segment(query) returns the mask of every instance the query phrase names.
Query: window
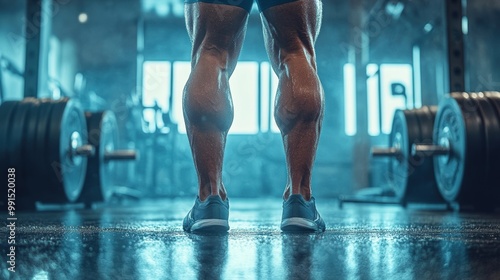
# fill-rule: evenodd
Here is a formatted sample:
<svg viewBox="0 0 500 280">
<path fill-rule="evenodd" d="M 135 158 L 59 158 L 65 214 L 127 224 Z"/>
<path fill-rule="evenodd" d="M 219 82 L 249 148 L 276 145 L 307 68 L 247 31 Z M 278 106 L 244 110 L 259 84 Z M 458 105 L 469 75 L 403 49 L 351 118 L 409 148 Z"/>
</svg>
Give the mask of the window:
<svg viewBox="0 0 500 280">
<path fill-rule="evenodd" d="M 260 64 L 254 61 L 241 61 L 237 66 L 230 80 L 230 86 L 232 94 L 234 109 L 234 119 L 229 134 L 255 134 L 259 132 L 280 132 L 274 120 L 274 108 L 275 94 L 279 80 L 272 71 L 269 63 L 265 62 Z M 183 89 L 190 75 L 191 65 L 189 61 L 177 61 L 173 62 L 163 61 L 149 61 L 144 63 L 143 92 L 143 106 L 152 107 L 157 103 L 164 113 L 168 112 L 169 104 L 170 88 L 172 84 L 172 106 L 171 119 L 178 124 L 178 133 L 186 133 L 183 115 L 182 104 Z M 148 124 L 148 131 L 153 132 L 157 124 L 162 124 L 160 116 L 155 116 L 154 109 L 148 108 L 144 110 L 144 119 Z M 260 112 L 260 124 L 259 121 L 259 110 Z M 259 72 L 260 74 L 260 85 L 259 82 Z"/>
<path fill-rule="evenodd" d="M 275 108 L 274 108 L 276 93 L 279 81 L 277 76 L 273 71 L 271 66 L 269 62 L 264 62 L 260 64 L 261 76 L 261 100 L 260 104 L 261 108 L 261 122 L 260 124 L 262 132 L 268 132 L 271 126 L 271 132 L 276 133 L 280 132 L 278 127 L 274 119 L 274 114 Z"/>
<path fill-rule="evenodd" d="M 163 113 L 167 113 L 169 110 L 169 101 L 171 77 L 171 66 L 170 62 L 164 61 L 148 61 L 143 63 L 143 92 L 142 101 L 144 108 L 143 117 L 147 125 L 146 130 L 148 132 L 154 132 L 157 127 L 163 127 L 163 121 L 157 110 L 153 108 L 158 105 Z"/>
<path fill-rule="evenodd" d="M 376 136 L 381 133 L 388 134 L 391 132 L 392 122 L 395 110 L 420 107 L 421 103 L 421 95 L 418 87 L 414 95 L 413 88 L 413 74 L 412 66 L 408 64 L 368 64 L 366 70 L 367 77 L 368 121 L 368 133 L 372 136 Z M 356 122 L 356 89 L 355 66 L 351 64 L 344 64 L 344 95 L 345 117 L 345 133 L 349 136 L 355 135 L 357 131 Z"/>
</svg>

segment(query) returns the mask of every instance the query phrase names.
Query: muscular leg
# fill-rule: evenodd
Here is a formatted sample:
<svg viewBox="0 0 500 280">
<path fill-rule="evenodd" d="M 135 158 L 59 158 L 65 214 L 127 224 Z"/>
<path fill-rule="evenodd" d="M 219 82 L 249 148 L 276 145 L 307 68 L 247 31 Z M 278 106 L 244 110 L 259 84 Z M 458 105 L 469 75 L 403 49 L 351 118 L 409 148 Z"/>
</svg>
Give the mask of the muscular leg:
<svg viewBox="0 0 500 280">
<path fill-rule="evenodd" d="M 264 35 L 266 46 L 273 68 L 279 79 L 275 108 L 275 119 L 281 131 L 285 149 L 288 173 L 288 180 L 283 197 L 286 200 L 290 194 L 301 194 L 308 201 L 311 197 L 311 176 L 313 163 L 320 134 L 324 103 L 323 90 L 317 74 L 314 44 L 320 28 L 321 20 L 321 2 L 317 0 L 302 0 L 276 6 L 264 10 L 261 16 L 264 27 Z"/>
<path fill-rule="evenodd" d="M 226 193 L 222 180 L 222 166 L 227 133 L 232 123 L 233 117 L 233 108 L 229 84 L 229 79 L 235 68 L 245 34 L 248 16 L 248 12 L 242 8 L 233 6 L 202 3 L 186 4 L 185 12 L 187 29 L 193 45 L 192 54 L 192 70 L 183 94 L 183 109 L 187 132 L 198 177 L 200 200 L 204 200 L 210 195 L 220 195 L 225 201 Z"/>
</svg>

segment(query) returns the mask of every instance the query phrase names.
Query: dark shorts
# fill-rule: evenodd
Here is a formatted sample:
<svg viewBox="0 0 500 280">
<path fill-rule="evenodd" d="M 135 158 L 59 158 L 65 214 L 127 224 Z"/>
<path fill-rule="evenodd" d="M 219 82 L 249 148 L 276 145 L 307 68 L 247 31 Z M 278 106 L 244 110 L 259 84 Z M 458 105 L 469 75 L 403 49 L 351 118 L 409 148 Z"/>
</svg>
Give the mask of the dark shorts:
<svg viewBox="0 0 500 280">
<path fill-rule="evenodd" d="M 299 1 L 297 0 L 185 0 L 185 3 L 193 3 L 200 2 L 217 4 L 221 4 L 241 7 L 249 12 L 250 12 L 251 9 L 254 1 L 256 1 L 258 5 L 260 11 L 264 11 L 268 8 L 278 5 L 287 3 L 292 2 Z"/>
</svg>

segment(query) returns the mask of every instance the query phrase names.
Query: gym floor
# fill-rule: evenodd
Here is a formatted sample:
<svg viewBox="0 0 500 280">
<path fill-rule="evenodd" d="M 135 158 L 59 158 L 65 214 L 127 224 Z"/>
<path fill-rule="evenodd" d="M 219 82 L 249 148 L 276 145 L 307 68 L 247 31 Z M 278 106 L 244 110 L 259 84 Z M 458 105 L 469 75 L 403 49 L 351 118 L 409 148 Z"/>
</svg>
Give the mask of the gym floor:
<svg viewBox="0 0 500 280">
<path fill-rule="evenodd" d="M 327 222 L 327 232 L 320 234 L 283 234 L 279 229 L 282 202 L 278 199 L 231 199 L 230 230 L 226 235 L 197 235 L 184 233 L 181 228 L 182 219 L 193 203 L 193 199 L 180 199 L 145 201 L 128 206 L 111 206 L 88 210 L 45 211 L 34 213 L 17 213 L 15 234 L 16 242 L 16 274 L 8 273 L 6 261 L 1 263 L 2 279 L 14 276 L 14 279 L 500 279 L 500 216 L 496 214 L 482 214 L 451 212 L 427 208 L 346 204 L 340 209 L 337 201 L 318 198 L 318 208 Z M 0 230 L 1 236 L 7 236 L 9 229 L 3 226 Z"/>
</svg>

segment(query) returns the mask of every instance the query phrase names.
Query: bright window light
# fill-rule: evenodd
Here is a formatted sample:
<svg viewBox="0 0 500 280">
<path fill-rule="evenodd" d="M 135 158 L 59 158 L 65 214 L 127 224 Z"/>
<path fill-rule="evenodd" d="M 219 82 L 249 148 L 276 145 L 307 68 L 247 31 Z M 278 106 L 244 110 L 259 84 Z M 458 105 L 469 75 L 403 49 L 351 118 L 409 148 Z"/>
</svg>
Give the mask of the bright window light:
<svg viewBox="0 0 500 280">
<path fill-rule="evenodd" d="M 421 84 L 421 54 L 420 49 L 418 46 L 414 46 L 413 49 L 413 72 L 414 90 L 415 108 L 419 108 L 422 107 L 422 103 Z"/>
<path fill-rule="evenodd" d="M 262 132 L 269 132 L 269 123 L 271 126 L 271 132 L 275 133 L 279 133 L 280 131 L 275 121 L 274 116 L 275 109 L 274 107 L 276 96 L 279 80 L 277 76 L 274 72 L 269 62 L 263 62 L 260 67 L 261 67 L 261 128 Z"/>
<path fill-rule="evenodd" d="M 345 64 L 343 69 L 344 75 L 344 98 L 345 120 L 345 131 L 346 135 L 350 136 L 354 136 L 357 132 L 356 119 L 356 90 L 355 67 L 353 64 Z"/>
<path fill-rule="evenodd" d="M 279 80 L 277 76 L 271 68 L 271 104 L 270 102 L 271 110 L 271 116 L 270 114 L 271 122 L 271 132 L 275 133 L 279 133 L 280 131 L 278 127 L 274 118 L 275 108 L 274 103 L 275 105 L 277 89 L 278 89 Z"/>
<path fill-rule="evenodd" d="M 368 64 L 367 67 L 367 82 L 368 116 L 368 130 L 370 136 L 376 136 L 380 134 L 380 125 L 379 94 L 379 84 L 378 65 L 374 64 Z"/>
<path fill-rule="evenodd" d="M 183 113 L 182 104 L 182 99 L 184 87 L 189 77 L 191 70 L 191 63 L 187 61 L 178 61 L 173 63 L 173 97 L 172 120 L 178 124 L 178 132 L 186 134 L 186 131 Z"/>
<path fill-rule="evenodd" d="M 143 106 L 148 107 L 158 105 L 165 114 L 169 109 L 169 102 L 171 77 L 171 63 L 167 61 L 146 61 L 143 65 L 143 93 L 142 100 Z M 153 132 L 156 128 L 156 125 L 163 126 L 161 115 L 156 115 L 154 109 L 144 109 L 144 119 L 148 124 L 148 128 L 149 132 Z"/>
<path fill-rule="evenodd" d="M 259 131 L 258 124 L 258 68 L 259 66 L 257 62 L 239 62 L 230 80 L 230 84 L 234 108 L 234 118 L 232 126 L 229 132 L 231 134 L 255 134 Z"/>
<path fill-rule="evenodd" d="M 413 79 L 412 66 L 408 64 L 382 64 L 380 68 L 381 108 L 383 108 L 381 113 L 382 121 L 382 132 L 388 134 L 391 132 L 393 116 L 396 109 L 409 109 L 413 108 Z M 393 92 L 395 84 L 404 87 L 404 95 Z"/>
<path fill-rule="evenodd" d="M 269 132 L 270 104 L 270 90 L 271 70 L 269 62 L 264 62 L 260 64 L 261 74 L 261 90 L 260 88 L 261 96 L 261 104 L 260 102 L 261 110 L 261 122 L 260 126 L 262 132 Z"/>
</svg>

